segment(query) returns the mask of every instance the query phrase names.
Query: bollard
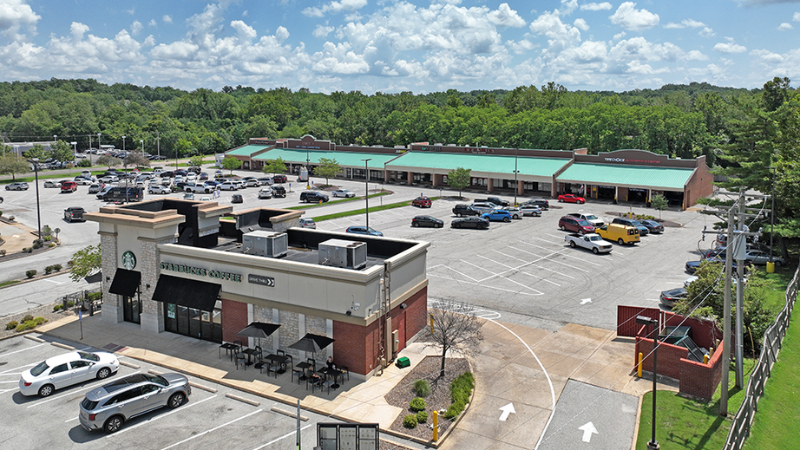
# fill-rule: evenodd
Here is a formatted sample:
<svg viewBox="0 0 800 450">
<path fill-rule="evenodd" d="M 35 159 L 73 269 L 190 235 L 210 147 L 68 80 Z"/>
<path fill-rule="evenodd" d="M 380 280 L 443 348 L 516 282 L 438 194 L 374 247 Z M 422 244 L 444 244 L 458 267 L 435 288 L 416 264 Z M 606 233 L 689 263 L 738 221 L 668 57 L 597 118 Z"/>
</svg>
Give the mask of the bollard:
<svg viewBox="0 0 800 450">
<path fill-rule="evenodd" d="M 704 356 L 704 360 L 703 362 L 704 364 L 708 364 L 709 356 L 710 355 L 706 354 Z"/>
<path fill-rule="evenodd" d="M 438 441 L 438 411 L 433 411 L 433 441 L 436 442 Z"/>
<path fill-rule="evenodd" d="M 430 326 L 431 334 L 434 334 L 434 321 L 433 314 L 430 314 Z"/>
<path fill-rule="evenodd" d="M 642 369 L 643 353 L 641 352 L 639 353 L 638 364 L 638 371 L 637 369 L 638 377 L 641 378 L 642 378 Z"/>
<path fill-rule="evenodd" d="M 67 311 L 68 306 L 67 305 L 67 297 L 64 297 L 62 301 L 63 305 L 63 311 Z"/>
<path fill-rule="evenodd" d="M 90 301 L 89 306 L 89 313 L 90 317 L 93 316 L 94 312 L 94 301 Z"/>
</svg>

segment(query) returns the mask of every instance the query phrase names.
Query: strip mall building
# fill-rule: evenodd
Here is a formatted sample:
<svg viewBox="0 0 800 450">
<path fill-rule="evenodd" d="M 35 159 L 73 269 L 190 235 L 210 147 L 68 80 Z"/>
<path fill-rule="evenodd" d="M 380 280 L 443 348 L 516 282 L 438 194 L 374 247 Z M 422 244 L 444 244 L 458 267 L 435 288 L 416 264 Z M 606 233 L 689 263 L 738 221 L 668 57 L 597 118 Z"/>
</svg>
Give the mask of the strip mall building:
<svg viewBox="0 0 800 450">
<path fill-rule="evenodd" d="M 377 146 L 342 146 L 307 135 L 299 139 L 280 139 L 252 138 L 247 145 L 227 151 L 225 155 L 240 159 L 244 170 L 261 170 L 266 161 L 280 158 L 285 162 L 290 173 L 298 173 L 302 167 L 309 166 L 311 174 L 321 158 L 335 159 L 342 169 L 338 177 L 387 183 L 428 186 L 435 188 L 447 186 L 447 173 L 459 167 L 471 170 L 470 188 L 492 193 L 502 190 L 517 191 L 517 195 L 557 196 L 562 193 L 575 193 L 589 198 L 613 201 L 647 203 L 654 194 L 664 195 L 674 207 L 688 208 L 713 192 L 713 176 L 708 172 L 705 155 L 692 160 L 678 159 L 641 150 L 620 150 L 588 156 L 586 149 L 569 150 L 544 150 L 497 148 L 418 143 L 392 148 Z"/>
<path fill-rule="evenodd" d="M 282 325 L 273 335 L 259 342 L 264 351 L 287 350 L 297 362 L 313 356 L 287 349 L 308 332 L 333 338 L 334 343 L 315 356 L 321 360 L 330 355 L 340 365 L 349 367 L 350 372 L 367 378 L 404 348 L 409 340 L 425 326 L 427 307 L 426 242 L 326 232 L 299 228 L 300 211 L 260 208 L 233 213 L 232 207 L 210 202 L 167 198 L 120 206 L 103 207 L 96 213 L 87 213 L 84 218 L 98 223 L 101 237 L 103 285 L 103 320 L 114 322 L 134 322 L 151 333 L 172 332 L 214 342 L 243 340 L 236 334 L 253 321 Z"/>
</svg>

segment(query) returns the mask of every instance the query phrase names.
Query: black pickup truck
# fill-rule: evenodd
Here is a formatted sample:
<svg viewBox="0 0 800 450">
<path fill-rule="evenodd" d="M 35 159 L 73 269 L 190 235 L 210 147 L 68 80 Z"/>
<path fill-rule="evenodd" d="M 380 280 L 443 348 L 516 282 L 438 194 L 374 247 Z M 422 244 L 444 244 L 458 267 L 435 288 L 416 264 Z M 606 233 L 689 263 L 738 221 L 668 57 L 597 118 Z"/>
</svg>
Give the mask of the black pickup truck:
<svg viewBox="0 0 800 450">
<path fill-rule="evenodd" d="M 81 207 L 69 207 L 64 210 L 64 220 L 70 223 L 74 221 L 85 221 L 84 216 L 85 210 Z"/>
<path fill-rule="evenodd" d="M 489 198 L 481 199 L 476 199 L 475 198 L 474 203 L 485 203 L 487 202 L 495 204 L 495 205 L 503 207 L 510 206 L 510 202 L 501 199 L 496 197 L 487 197 Z"/>
</svg>

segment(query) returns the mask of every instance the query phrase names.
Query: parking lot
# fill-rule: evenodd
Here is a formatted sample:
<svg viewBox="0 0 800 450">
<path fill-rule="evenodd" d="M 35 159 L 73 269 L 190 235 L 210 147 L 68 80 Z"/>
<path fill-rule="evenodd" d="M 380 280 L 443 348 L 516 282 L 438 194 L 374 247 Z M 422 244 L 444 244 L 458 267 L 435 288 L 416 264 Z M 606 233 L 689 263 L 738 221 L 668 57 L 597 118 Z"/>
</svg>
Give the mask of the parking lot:
<svg viewBox="0 0 800 450">
<path fill-rule="evenodd" d="M 0 417 L 5 429 L 15 431 L 3 433 L 0 446 L 15 449 L 67 448 L 174 449 L 219 448 L 249 450 L 294 448 L 296 438 L 296 419 L 273 411 L 273 406 L 285 411 L 293 411 L 292 407 L 189 376 L 190 382 L 196 383 L 188 400 L 176 409 L 163 408 L 127 421 L 121 430 L 113 434 L 98 431 L 88 432 L 78 422 L 79 404 L 86 392 L 109 381 L 90 381 L 60 390 L 45 398 L 21 396 L 17 386 L 21 372 L 50 357 L 68 352 L 49 343 L 41 343 L 22 337 L 0 341 Z M 334 421 L 304 410 L 303 413 L 309 420 L 301 421 L 303 446 L 310 448 L 316 439 L 316 423 Z M 139 361 L 123 358 L 120 360 L 140 367 L 136 368 L 122 365 L 116 377 L 153 370 L 163 373 L 165 369 Z M 256 406 L 225 396 L 231 394 L 260 403 Z M 85 350 L 79 344 L 67 343 L 80 350 Z M 215 390 L 210 392 L 198 386 Z"/>
<path fill-rule="evenodd" d="M 629 211 L 628 207 L 599 203 L 576 205 L 551 202 L 551 210 L 543 212 L 542 217 L 529 217 L 509 223 L 492 222 L 488 230 L 452 229 L 449 224 L 455 217 L 451 211 L 456 201 L 435 200 L 431 208 L 406 207 L 371 213 L 369 218 L 370 226 L 388 236 L 431 241 L 428 260 L 429 298 L 433 300 L 451 299 L 470 303 L 503 314 L 503 320 L 554 330 L 566 323 L 575 323 L 613 330 L 616 324 L 616 306 L 620 304 L 658 308 L 660 291 L 681 286 L 688 275 L 684 271 L 684 262 L 698 259 L 698 243 L 704 248 L 710 247 L 710 242 L 699 242 L 703 226 L 713 224 L 697 212 L 663 211 L 663 218 L 683 225 L 679 227 L 667 227 L 663 235 L 646 235 L 634 246 L 613 244 L 612 253 L 596 255 L 586 250 L 565 246 L 564 233 L 557 228 L 558 218 L 569 212 L 593 213 L 608 222 L 617 214 Z M 365 224 L 364 214 L 320 222 L 318 228 L 330 231 L 344 231 L 348 226 Z M 444 221 L 444 228 L 411 228 L 411 217 L 426 213 Z M 634 208 L 635 213 L 658 214 L 651 209 Z"/>
</svg>

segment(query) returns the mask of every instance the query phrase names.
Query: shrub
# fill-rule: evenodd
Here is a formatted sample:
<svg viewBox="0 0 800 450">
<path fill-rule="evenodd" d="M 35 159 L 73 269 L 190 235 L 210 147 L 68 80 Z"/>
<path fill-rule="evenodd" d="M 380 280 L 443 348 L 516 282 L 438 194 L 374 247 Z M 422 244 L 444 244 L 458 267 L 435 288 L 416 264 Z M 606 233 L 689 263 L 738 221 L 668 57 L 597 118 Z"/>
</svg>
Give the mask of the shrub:
<svg viewBox="0 0 800 450">
<path fill-rule="evenodd" d="M 417 397 L 413 399 L 412 399 L 409 405 L 409 409 L 416 412 L 417 411 L 421 411 L 425 410 L 427 406 L 425 400 L 422 398 Z"/>
<path fill-rule="evenodd" d="M 73 301 L 68 301 L 67 303 L 67 307 L 73 307 L 75 304 L 75 302 Z"/>
<path fill-rule="evenodd" d="M 416 428 L 417 424 L 417 419 L 416 415 L 406 415 L 403 419 L 403 426 L 411 429 Z"/>
<path fill-rule="evenodd" d="M 35 318 L 32 315 L 28 314 L 29 315 L 25 315 L 22 319 L 22 322 L 26 322 L 31 321 Z"/>
<path fill-rule="evenodd" d="M 82 160 L 78 162 L 78 167 L 87 168 L 92 166 L 92 164 L 90 160 L 88 159 L 82 159 Z"/>
<path fill-rule="evenodd" d="M 48 244 L 48 247 L 51 248 L 55 247 L 56 245 L 56 244 L 51 242 L 51 243 Z"/>
<path fill-rule="evenodd" d="M 58 272 L 59 271 L 62 269 L 62 265 L 58 264 L 54 264 L 52 267 L 54 271 Z"/>
<path fill-rule="evenodd" d="M 37 274 L 37 271 L 32 269 L 31 270 L 27 270 L 26 273 L 27 278 L 31 279 L 32 278 Z"/>
<path fill-rule="evenodd" d="M 54 312 L 59 311 L 63 308 L 63 305 L 61 304 L 56 304 L 55 306 L 54 304 L 53 310 Z"/>
<path fill-rule="evenodd" d="M 18 332 L 34 329 L 36 325 L 35 322 L 31 321 L 27 321 L 22 323 L 21 323 L 16 327 L 15 331 Z"/>
<path fill-rule="evenodd" d="M 428 413 L 424 411 L 419 411 L 416 415 L 416 417 L 418 424 L 422 424 L 427 422 L 428 418 Z"/>
<path fill-rule="evenodd" d="M 48 235 L 44 237 L 44 241 L 48 242 L 52 240 L 52 236 Z"/>
<path fill-rule="evenodd" d="M 5 250 L 0 250 L 0 256 L 5 256 L 7 251 Z"/>
<path fill-rule="evenodd" d="M 430 393 L 431 390 L 430 385 L 427 380 L 417 380 L 414 384 L 414 391 L 418 397 L 427 397 Z"/>
<path fill-rule="evenodd" d="M 100 300 L 102 297 L 102 292 L 95 292 L 93 293 L 89 293 L 88 296 L 88 300 L 94 301 L 96 300 Z"/>
<path fill-rule="evenodd" d="M 447 412 L 445 414 L 445 418 L 452 419 L 459 415 L 464 409 L 469 401 L 471 393 L 475 386 L 474 382 L 474 378 L 471 372 L 465 372 L 455 379 L 450 385 L 451 391 L 451 396 L 452 404 L 447 408 Z"/>
<path fill-rule="evenodd" d="M 43 242 L 45 242 L 41 239 L 37 239 L 33 241 L 33 247 L 31 248 L 40 248 L 43 246 Z"/>
<path fill-rule="evenodd" d="M 46 266 L 45 269 L 45 274 L 49 274 L 51 273 L 53 269 L 52 270 L 52 266 Z"/>
<path fill-rule="evenodd" d="M 47 321 L 48 320 L 43 317 L 36 317 L 33 321 L 37 326 L 47 322 Z"/>
<path fill-rule="evenodd" d="M 10 330 L 14 329 L 18 326 L 18 322 L 16 321 L 11 321 L 6 324 L 6 330 Z"/>
</svg>

